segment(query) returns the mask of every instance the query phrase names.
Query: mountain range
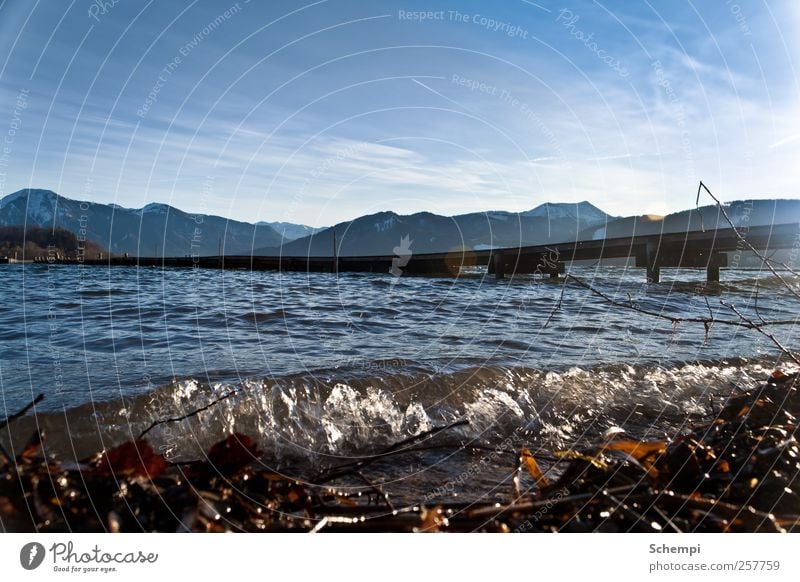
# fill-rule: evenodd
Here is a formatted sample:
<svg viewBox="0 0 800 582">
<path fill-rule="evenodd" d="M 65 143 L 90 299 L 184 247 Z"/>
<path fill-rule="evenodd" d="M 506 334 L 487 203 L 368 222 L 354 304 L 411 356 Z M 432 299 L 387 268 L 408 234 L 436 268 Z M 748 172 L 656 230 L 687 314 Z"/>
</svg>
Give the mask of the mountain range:
<svg viewBox="0 0 800 582">
<path fill-rule="evenodd" d="M 256 248 L 253 255 L 330 256 L 333 251 L 334 231 L 338 255 L 392 255 L 397 247 L 416 253 L 441 252 L 464 248 L 479 250 L 494 247 L 511 247 L 610 238 L 729 228 L 729 220 L 736 226 L 743 229 L 750 226 L 800 222 L 800 199 L 763 199 L 735 201 L 724 205 L 726 217 L 718 205 L 709 205 L 669 214 L 620 217 L 611 216 L 588 202 L 572 203 L 546 203 L 528 211 L 517 213 L 499 211 L 470 213 L 448 217 L 425 212 L 405 216 L 392 212 L 382 212 L 343 222 L 296 240 L 284 242 L 281 248 Z"/>
<path fill-rule="evenodd" d="M 236 221 L 212 215 L 187 213 L 165 204 L 152 203 L 138 209 L 124 208 L 115 204 L 100 204 L 69 199 L 48 190 L 27 189 L 13 193 L 0 200 L 0 226 L 19 225 L 65 229 L 82 236 L 113 253 L 146 256 L 181 256 L 195 254 L 203 256 L 217 255 L 221 251 L 225 254 L 244 254 L 259 246 L 279 246 L 284 239 L 273 227 Z"/>
<path fill-rule="evenodd" d="M 337 255 L 342 256 L 367 255 L 393 255 L 393 249 L 405 238 L 414 253 L 442 252 L 462 248 L 477 250 L 495 247 L 509 247 L 575 240 L 583 230 L 600 228 L 614 218 L 587 202 L 574 203 L 545 203 L 531 210 L 519 213 L 502 211 L 479 212 L 450 216 L 442 216 L 427 212 L 403 215 L 387 211 L 361 217 L 326 228 L 303 238 L 284 243 L 281 249 L 273 247 L 257 248 L 252 253 L 256 255 L 271 255 L 278 254 L 304 256 L 330 256 L 333 251 L 334 232 L 336 236 Z"/>
<path fill-rule="evenodd" d="M 324 229 L 286 222 L 268 222 L 262 221 L 255 224 L 259 226 L 265 225 L 271 227 L 281 235 L 284 241 L 290 241 L 314 234 Z"/>
<path fill-rule="evenodd" d="M 653 215 L 634 216 L 614 219 L 596 230 L 583 232 L 582 239 L 597 239 L 623 237 L 633 235 L 648 235 L 664 233 L 730 228 L 729 220 L 738 228 L 745 229 L 750 226 L 800 222 L 800 199 L 764 199 L 734 201 L 724 205 L 725 216 L 719 206 L 710 205 L 674 213 L 665 216 Z"/>
<path fill-rule="evenodd" d="M 570 203 L 546 203 L 524 212 L 491 211 L 445 216 L 424 212 L 408 215 L 387 211 L 360 217 L 322 229 L 285 222 L 261 222 L 254 224 L 206 214 L 192 214 L 165 204 L 153 203 L 138 209 L 69 199 L 48 190 L 25 189 L 0 199 L 0 226 L 29 226 L 66 229 L 116 254 L 154 256 L 216 255 L 220 252 L 233 255 L 332 256 L 335 241 L 338 256 L 392 255 L 398 246 L 414 254 L 464 249 L 480 250 L 495 247 L 509 247 L 729 227 L 718 206 L 711 205 L 662 216 L 653 215 L 614 217 L 588 202 Z M 784 222 L 800 222 L 800 200 L 771 199 L 736 201 L 725 206 L 729 218 L 739 227 Z"/>
</svg>

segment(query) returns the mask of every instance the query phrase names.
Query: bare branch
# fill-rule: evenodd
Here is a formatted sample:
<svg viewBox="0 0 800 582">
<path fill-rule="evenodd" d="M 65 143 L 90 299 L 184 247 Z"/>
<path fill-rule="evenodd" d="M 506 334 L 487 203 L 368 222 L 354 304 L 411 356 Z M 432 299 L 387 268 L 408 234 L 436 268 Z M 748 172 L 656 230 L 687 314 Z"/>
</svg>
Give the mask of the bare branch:
<svg viewBox="0 0 800 582">
<path fill-rule="evenodd" d="M 0 429 L 3 429 L 15 420 L 25 415 L 33 407 L 44 399 L 44 394 L 40 394 L 33 398 L 35 399 L 17 412 L 0 421 Z M 6 463 L 10 463 L 13 458 L 7 450 L 0 443 L 0 461 Z"/>
<path fill-rule="evenodd" d="M 701 231 L 705 232 L 704 222 L 703 217 L 702 211 L 700 209 L 700 200 L 701 190 L 704 186 L 701 180 L 698 188 L 696 200 L 696 211 L 700 217 L 701 227 Z"/>
<path fill-rule="evenodd" d="M 545 322 L 543 327 L 547 328 L 549 324 L 557 312 L 562 308 L 563 302 L 566 286 L 567 279 L 564 280 L 559 298 Z"/>
<path fill-rule="evenodd" d="M 141 440 L 146 434 L 156 427 L 162 424 L 178 422 L 188 419 L 214 406 L 220 402 L 238 393 L 240 390 L 232 390 L 232 391 L 224 395 L 204 406 L 182 416 L 158 420 L 153 422 L 150 426 L 140 433 L 137 440 Z"/>
<path fill-rule="evenodd" d="M 708 322 L 704 322 L 704 331 L 705 329 L 704 338 L 704 344 L 708 344 L 711 327 L 713 323 L 714 317 L 713 311 L 708 300 L 708 296 L 704 295 L 705 302 L 709 311 L 710 317 Z"/>
<path fill-rule="evenodd" d="M 23 416 L 32 408 L 44 399 L 44 394 L 39 394 L 28 404 L 20 410 L 0 422 L 0 430 L 15 420 Z"/>
<path fill-rule="evenodd" d="M 371 482 L 362 472 L 356 470 L 355 475 L 359 477 L 376 496 L 377 498 L 381 499 L 391 512 L 396 512 L 396 507 L 391 502 L 387 493 L 380 487 Z"/>
<path fill-rule="evenodd" d="M 380 453 L 366 457 L 362 459 L 334 467 L 322 472 L 309 481 L 318 484 L 322 484 L 344 476 L 354 474 L 367 465 L 379 460 L 395 454 L 407 452 L 405 447 L 421 441 L 427 440 L 444 431 L 469 424 L 469 420 L 463 419 L 443 426 L 439 426 L 398 442 L 389 447 Z"/>
<path fill-rule="evenodd" d="M 781 267 L 795 276 L 800 277 L 800 272 L 797 271 L 787 265 L 786 263 L 772 259 L 770 257 L 769 262 L 776 264 Z"/>
<path fill-rule="evenodd" d="M 761 315 L 758 308 L 759 288 L 758 282 L 756 282 L 754 301 L 754 310 L 756 315 L 759 319 L 762 325 L 767 323 Z"/>
<path fill-rule="evenodd" d="M 597 289 L 588 283 L 575 276 L 567 273 L 564 278 L 574 281 L 581 286 L 605 300 L 609 304 L 631 310 L 667 321 L 675 326 L 681 323 L 700 323 L 709 326 L 713 324 L 726 325 L 748 329 L 755 329 L 761 325 L 797 325 L 797 319 L 778 320 L 768 321 L 763 324 L 757 324 L 749 320 L 717 319 L 712 316 L 710 317 L 679 317 L 650 310 L 619 301 Z"/>
<path fill-rule="evenodd" d="M 723 216 L 732 229 L 736 237 L 752 252 L 761 259 L 762 262 L 793 296 L 800 299 L 800 294 L 792 288 L 789 284 L 777 271 L 771 264 L 772 261 L 754 247 L 738 230 L 720 201 L 708 188 L 701 180 L 698 189 L 698 195 L 697 202 L 699 205 L 699 197 L 701 189 L 705 190 L 712 199 L 714 200 Z"/>
<path fill-rule="evenodd" d="M 800 358 L 783 345 L 774 335 L 763 329 L 763 324 L 757 324 L 743 314 L 732 304 L 721 301 L 721 304 L 729 308 L 745 322 L 749 323 L 752 329 L 754 329 L 772 341 L 774 345 L 778 347 L 780 351 L 787 355 L 793 362 L 800 366 Z"/>
</svg>

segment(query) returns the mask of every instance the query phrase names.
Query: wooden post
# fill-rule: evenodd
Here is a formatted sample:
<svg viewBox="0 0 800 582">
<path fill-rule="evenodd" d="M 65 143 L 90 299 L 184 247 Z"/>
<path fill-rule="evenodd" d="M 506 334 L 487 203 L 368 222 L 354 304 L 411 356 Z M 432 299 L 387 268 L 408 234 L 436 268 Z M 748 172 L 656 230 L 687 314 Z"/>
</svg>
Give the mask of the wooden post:
<svg viewBox="0 0 800 582">
<path fill-rule="evenodd" d="M 494 273 L 497 280 L 505 278 L 505 272 L 504 257 L 499 253 L 493 253 Z"/>
<path fill-rule="evenodd" d="M 648 283 L 660 283 L 660 268 L 657 264 L 648 263 L 647 268 L 646 275 Z"/>
<path fill-rule="evenodd" d="M 336 232 L 334 229 L 333 234 L 333 259 L 332 272 L 338 276 L 338 254 L 337 247 Z"/>
<path fill-rule="evenodd" d="M 646 275 L 648 283 L 660 283 L 660 267 L 657 262 L 656 252 L 652 243 L 647 243 L 645 251 L 646 271 Z"/>
<path fill-rule="evenodd" d="M 710 255 L 707 267 L 707 282 L 720 282 L 720 267 L 728 267 L 728 257 L 727 253 L 722 252 L 718 252 Z"/>
</svg>

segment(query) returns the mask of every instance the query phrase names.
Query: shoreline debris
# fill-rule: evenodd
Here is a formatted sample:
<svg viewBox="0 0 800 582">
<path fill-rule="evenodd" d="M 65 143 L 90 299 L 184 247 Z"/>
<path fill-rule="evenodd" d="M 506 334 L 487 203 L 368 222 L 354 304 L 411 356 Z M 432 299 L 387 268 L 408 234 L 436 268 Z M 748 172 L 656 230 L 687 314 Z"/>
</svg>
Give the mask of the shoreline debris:
<svg viewBox="0 0 800 582">
<path fill-rule="evenodd" d="M 705 423 L 693 427 L 672 440 L 638 441 L 617 432 L 594 445 L 535 457 L 527 448 L 518 452 L 516 468 L 509 467 L 514 489 L 503 502 L 430 502 L 397 507 L 365 473 L 374 460 L 397 459 L 421 449 L 432 436 L 465 424 L 465 420 L 436 428 L 396 444 L 376 456 L 332 468 L 302 482 L 264 468 L 256 442 L 247 435 L 233 434 L 210 448 L 202 460 L 171 464 L 140 437 L 77 463 L 47 458 L 43 435 L 36 433 L 13 458 L 7 451 L 0 452 L 0 529 L 5 531 L 78 532 L 218 532 L 333 531 L 374 532 L 557 532 L 800 532 L 800 496 L 796 482 L 800 469 L 800 448 L 796 439 L 800 414 L 799 375 L 775 372 L 766 382 L 748 392 L 732 394 Z M 364 488 L 335 486 L 340 479 L 358 479 Z M 531 481 L 527 490 L 521 490 L 521 480 Z M 4 425 L 21 416 L 15 414 Z"/>
</svg>

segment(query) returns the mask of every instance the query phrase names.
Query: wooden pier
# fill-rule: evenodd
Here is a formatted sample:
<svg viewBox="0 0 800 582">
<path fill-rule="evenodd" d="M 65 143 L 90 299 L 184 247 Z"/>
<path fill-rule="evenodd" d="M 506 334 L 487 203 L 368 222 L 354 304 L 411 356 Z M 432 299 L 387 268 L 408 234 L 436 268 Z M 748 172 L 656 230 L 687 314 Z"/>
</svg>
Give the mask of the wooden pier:
<svg viewBox="0 0 800 582">
<path fill-rule="evenodd" d="M 800 248 L 800 223 L 791 223 L 754 227 L 739 230 L 727 229 L 661 234 L 478 251 L 464 250 L 441 253 L 412 255 L 405 266 L 398 267 L 398 257 L 390 255 L 374 256 L 307 257 L 301 256 L 257 256 L 107 257 L 81 261 L 83 265 L 194 268 L 212 268 L 283 271 L 329 272 L 333 273 L 356 272 L 388 273 L 393 267 L 404 275 L 441 277 L 457 276 L 466 268 L 486 266 L 489 273 L 499 279 L 520 274 L 538 274 L 555 277 L 564 272 L 565 265 L 575 261 L 634 258 L 636 267 L 644 268 L 648 282 L 659 282 L 661 268 L 682 268 L 705 269 L 707 281 L 719 281 L 720 269 L 738 266 L 729 262 L 729 253 L 747 253 L 749 249 L 740 236 L 759 251 Z"/>
</svg>

